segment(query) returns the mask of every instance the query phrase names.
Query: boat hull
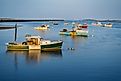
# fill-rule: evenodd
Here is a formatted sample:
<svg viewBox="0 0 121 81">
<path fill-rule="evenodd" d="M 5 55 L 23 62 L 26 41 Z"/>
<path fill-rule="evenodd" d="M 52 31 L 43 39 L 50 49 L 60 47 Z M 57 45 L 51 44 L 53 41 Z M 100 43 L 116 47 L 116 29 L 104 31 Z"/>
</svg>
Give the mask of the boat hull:
<svg viewBox="0 0 121 81">
<path fill-rule="evenodd" d="M 27 45 L 7 45 L 7 50 L 29 50 L 29 46 Z"/>
<path fill-rule="evenodd" d="M 61 42 L 49 44 L 41 45 L 13 45 L 9 44 L 8 43 L 7 48 L 8 52 L 10 50 L 36 50 L 49 51 L 53 51 L 60 50 L 62 46 L 62 42 L 63 44 L 62 40 Z"/>
<path fill-rule="evenodd" d="M 41 45 L 41 50 L 44 51 L 57 51 L 61 50 L 62 44 L 64 42 L 61 42 L 52 44 L 45 45 Z"/>
<path fill-rule="evenodd" d="M 49 27 L 49 25 L 43 25 L 39 27 L 34 27 L 34 29 L 39 30 L 47 30 Z"/>
<path fill-rule="evenodd" d="M 49 28 L 47 27 L 36 27 L 33 29 L 40 30 L 47 30 Z"/>
<path fill-rule="evenodd" d="M 66 32 L 60 31 L 59 34 L 62 35 L 66 35 L 79 36 L 88 36 L 88 31 L 75 32 L 75 31 Z"/>
<path fill-rule="evenodd" d="M 104 27 L 112 27 L 112 23 L 111 25 L 105 24 Z"/>
</svg>

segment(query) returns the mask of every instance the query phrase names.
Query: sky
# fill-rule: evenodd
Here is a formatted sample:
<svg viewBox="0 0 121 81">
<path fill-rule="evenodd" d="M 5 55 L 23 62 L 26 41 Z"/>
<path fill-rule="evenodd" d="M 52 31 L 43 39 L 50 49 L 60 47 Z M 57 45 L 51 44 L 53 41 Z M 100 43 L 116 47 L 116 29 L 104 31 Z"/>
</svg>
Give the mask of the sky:
<svg viewBox="0 0 121 81">
<path fill-rule="evenodd" d="M 121 0 L 0 0 L 0 17 L 18 18 L 54 18 L 71 19 L 84 19 L 88 18 L 105 19 L 121 19 Z"/>
</svg>

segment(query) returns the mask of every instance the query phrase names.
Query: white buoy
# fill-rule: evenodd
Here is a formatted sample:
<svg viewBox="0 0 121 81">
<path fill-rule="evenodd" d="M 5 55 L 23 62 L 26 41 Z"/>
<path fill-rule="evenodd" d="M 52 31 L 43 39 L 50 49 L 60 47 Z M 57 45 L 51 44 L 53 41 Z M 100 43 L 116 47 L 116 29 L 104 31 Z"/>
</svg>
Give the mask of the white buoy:
<svg viewBox="0 0 121 81">
<path fill-rule="evenodd" d="M 94 37 L 94 35 L 91 36 Z"/>
</svg>

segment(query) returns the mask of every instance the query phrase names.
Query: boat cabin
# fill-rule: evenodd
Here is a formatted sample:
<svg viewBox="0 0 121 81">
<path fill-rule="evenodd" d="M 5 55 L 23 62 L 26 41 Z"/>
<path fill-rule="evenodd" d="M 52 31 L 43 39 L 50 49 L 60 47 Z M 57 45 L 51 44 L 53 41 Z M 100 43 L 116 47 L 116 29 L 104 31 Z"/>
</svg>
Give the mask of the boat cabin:
<svg viewBox="0 0 121 81">
<path fill-rule="evenodd" d="M 26 36 L 26 44 L 29 45 L 40 45 L 41 41 L 42 38 L 39 36 Z"/>
</svg>

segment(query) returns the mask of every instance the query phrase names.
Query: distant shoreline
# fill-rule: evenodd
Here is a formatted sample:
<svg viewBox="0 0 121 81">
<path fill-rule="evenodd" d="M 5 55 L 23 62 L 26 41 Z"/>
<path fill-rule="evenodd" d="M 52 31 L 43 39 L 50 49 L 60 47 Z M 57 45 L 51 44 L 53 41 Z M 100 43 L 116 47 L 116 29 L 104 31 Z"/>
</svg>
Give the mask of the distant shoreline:
<svg viewBox="0 0 121 81">
<path fill-rule="evenodd" d="M 52 21 L 50 22 L 63 21 L 67 21 L 63 19 L 40 19 L 42 20 L 38 19 L 28 19 L 14 18 L 0 18 L 0 22 L 47 22 Z M 116 22 L 121 23 L 121 19 L 82 19 L 82 21 L 88 21 L 101 22 Z"/>
<path fill-rule="evenodd" d="M 82 21 L 88 21 L 101 22 L 114 22 L 121 23 L 121 20 L 113 19 L 108 19 L 110 20 L 104 19 L 100 20 L 102 19 L 85 19 Z"/>
<path fill-rule="evenodd" d="M 10 18 L 0 18 L 0 22 L 37 22 L 50 21 L 65 21 L 62 19 L 45 19 L 41 20 L 35 19 L 16 19 L 12 18 L 14 19 Z"/>
</svg>

